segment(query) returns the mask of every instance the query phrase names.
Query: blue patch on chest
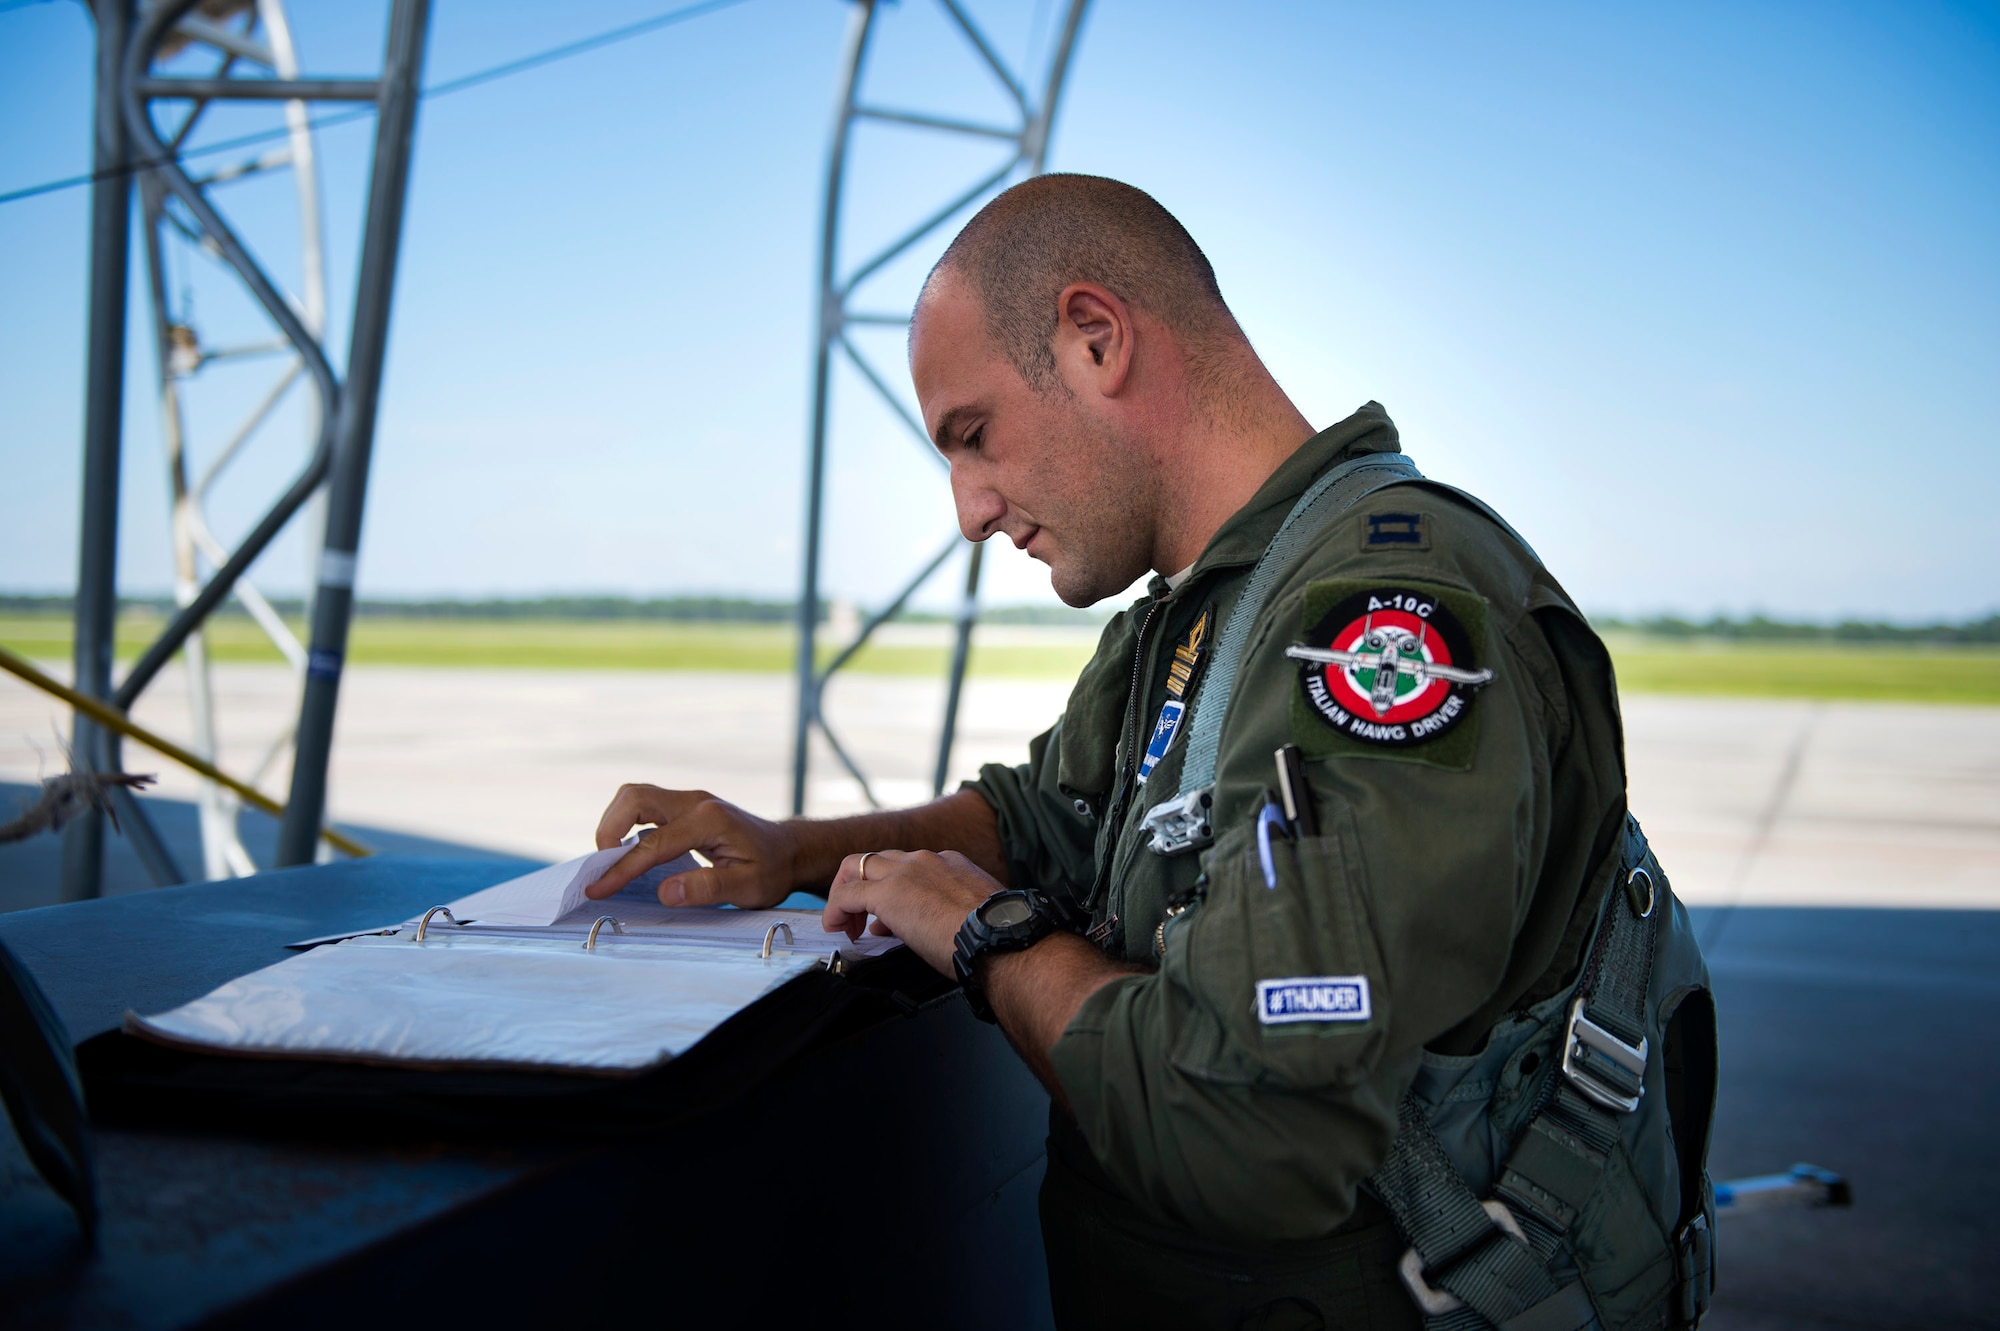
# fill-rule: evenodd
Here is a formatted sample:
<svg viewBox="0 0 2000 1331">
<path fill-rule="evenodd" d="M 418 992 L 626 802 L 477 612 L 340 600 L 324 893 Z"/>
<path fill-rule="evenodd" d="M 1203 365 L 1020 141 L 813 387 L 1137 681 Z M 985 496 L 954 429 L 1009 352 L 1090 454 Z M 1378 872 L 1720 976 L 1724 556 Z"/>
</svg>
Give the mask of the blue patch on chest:
<svg viewBox="0 0 2000 1331">
<path fill-rule="evenodd" d="M 1366 1022 L 1373 1017 L 1368 979 L 1364 976 L 1323 976 L 1259 980 L 1256 986 L 1258 1019 L 1263 1024 L 1283 1024 L 1297 1022 Z"/>
<path fill-rule="evenodd" d="M 1186 704 L 1178 699 L 1171 698 L 1164 702 L 1136 775 L 1137 782 L 1142 785 L 1170 747 L 1186 710 Z"/>
</svg>

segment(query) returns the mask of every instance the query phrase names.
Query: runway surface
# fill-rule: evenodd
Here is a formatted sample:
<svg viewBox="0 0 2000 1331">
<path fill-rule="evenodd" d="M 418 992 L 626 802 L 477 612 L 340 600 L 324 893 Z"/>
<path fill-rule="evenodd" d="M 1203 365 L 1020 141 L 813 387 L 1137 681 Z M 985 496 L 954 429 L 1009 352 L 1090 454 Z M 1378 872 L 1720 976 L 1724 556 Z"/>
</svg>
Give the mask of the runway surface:
<svg viewBox="0 0 2000 1331">
<path fill-rule="evenodd" d="M 1625 702 L 1632 801 L 1706 942 L 1721 1008 L 1724 1072 L 1712 1166 L 1718 1179 L 1773 1172 L 1802 1161 L 1841 1171 L 1853 1181 L 1853 1209 L 1724 1216 L 1720 1236 L 1721 1291 L 1709 1326 L 1725 1331 L 2000 1326 L 1984 1287 L 1984 1261 L 2000 1248 L 2000 1142 L 1987 1123 L 2000 1091 L 2000 735 L 2000 709 L 1630 696 Z M 787 808 L 791 693 L 783 677 L 355 668 L 345 682 L 332 788 L 335 817 L 388 850 L 476 849 L 557 859 L 587 849 L 600 811 L 621 780 L 708 789 L 769 815 Z M 926 798 L 943 693 L 935 681 L 852 677 L 833 687 L 829 713 L 886 804 Z M 1028 740 L 1056 716 L 1067 690 L 1063 685 L 973 680 L 962 719 L 953 780 L 989 761 L 1023 761 Z M 232 666 L 219 672 L 227 719 L 223 766 L 247 772 L 289 719 L 294 687 L 282 669 Z M 50 726 L 61 714 L 24 689 L 0 686 L 1 812 L 31 793 L 38 741 L 51 771 L 59 762 Z M 55 900 L 56 840 L 0 848 L 0 909 Z M 192 783 L 132 747 L 128 767 L 161 773 L 160 820 L 185 863 L 199 868 Z M 809 809 L 822 815 L 864 807 L 859 789 L 818 747 Z M 139 720 L 177 738 L 188 732 L 179 680 L 165 679 L 140 708 Z M 110 891 L 143 890 L 146 882 L 122 842 L 112 843 Z M 244 821 L 252 855 L 268 856 L 272 827 L 254 814 Z"/>
<path fill-rule="evenodd" d="M 2000 708 L 1637 696 L 1624 700 L 1632 802 L 1685 901 L 1703 904 L 1844 905 L 1986 908 L 2000 905 Z M 792 688 L 787 676 L 359 667 L 346 673 L 330 783 L 336 821 L 523 855 L 560 859 L 588 849 L 600 813 L 622 781 L 709 790 L 764 815 L 788 811 Z M 940 680 L 850 676 L 830 687 L 827 711 L 884 805 L 927 799 L 944 697 Z M 1061 712 L 1066 684 L 974 679 L 968 686 L 951 768 L 954 783 L 988 761 L 1024 762 L 1029 741 Z M 290 721 L 296 698 L 292 677 L 281 667 L 225 666 L 217 671 L 225 769 L 251 773 Z M 0 685 L 0 781 L 23 782 L 60 767 L 61 708 L 10 680 Z M 825 815 L 865 808 L 860 789 L 816 740 L 808 812 Z M 172 671 L 143 698 L 136 719 L 175 739 L 190 734 L 185 691 Z M 160 773 L 159 795 L 192 799 L 196 782 L 132 745 L 128 766 Z M 262 784 L 281 798 L 286 788 L 282 766 Z"/>
</svg>

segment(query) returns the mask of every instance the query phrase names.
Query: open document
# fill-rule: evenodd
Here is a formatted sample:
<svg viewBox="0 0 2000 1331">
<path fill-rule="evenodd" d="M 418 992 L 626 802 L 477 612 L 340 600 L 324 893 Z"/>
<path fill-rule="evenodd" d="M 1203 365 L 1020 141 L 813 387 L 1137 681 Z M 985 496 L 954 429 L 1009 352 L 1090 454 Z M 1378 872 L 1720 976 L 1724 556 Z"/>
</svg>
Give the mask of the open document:
<svg viewBox="0 0 2000 1331">
<path fill-rule="evenodd" d="M 819 912 L 662 907 L 654 894 L 661 877 L 693 867 L 692 860 L 662 866 L 608 899 L 592 902 L 582 894 L 625 850 L 621 847 L 578 858 L 443 904 L 412 920 L 339 939 L 225 984 L 201 998 L 162 1014 L 125 1016 L 127 1032 L 166 1044 L 237 1054 L 442 1066 L 507 1066 L 619 1074 L 641 1071 L 678 1056 L 730 1017 L 790 979 L 838 958 L 842 965 L 901 945 L 867 935 L 857 942 L 822 932 Z"/>
</svg>

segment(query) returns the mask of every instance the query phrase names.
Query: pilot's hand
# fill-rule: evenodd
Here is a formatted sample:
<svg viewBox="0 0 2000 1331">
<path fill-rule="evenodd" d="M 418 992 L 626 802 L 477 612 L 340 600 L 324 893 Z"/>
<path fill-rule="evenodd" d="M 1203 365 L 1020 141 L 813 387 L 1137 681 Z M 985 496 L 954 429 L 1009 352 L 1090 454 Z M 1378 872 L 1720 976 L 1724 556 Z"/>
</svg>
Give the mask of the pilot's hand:
<svg viewBox="0 0 2000 1331">
<path fill-rule="evenodd" d="M 822 922 L 827 932 L 843 932 L 855 940 L 865 927 L 872 934 L 896 936 L 946 977 L 954 977 L 952 957 L 957 933 L 970 911 L 1004 886 L 960 853 L 888 850 L 846 857 L 830 888 Z"/>
<path fill-rule="evenodd" d="M 663 879 L 657 892 L 661 903 L 669 907 L 727 904 L 748 908 L 769 908 L 793 891 L 796 841 L 787 826 L 759 818 L 706 792 L 673 791 L 642 784 L 623 785 L 601 819 L 595 837 L 600 850 L 617 846 L 634 826 L 650 825 L 630 851 L 586 889 L 586 897 L 608 898 L 646 870 L 698 850 L 714 867 L 698 868 Z"/>
</svg>

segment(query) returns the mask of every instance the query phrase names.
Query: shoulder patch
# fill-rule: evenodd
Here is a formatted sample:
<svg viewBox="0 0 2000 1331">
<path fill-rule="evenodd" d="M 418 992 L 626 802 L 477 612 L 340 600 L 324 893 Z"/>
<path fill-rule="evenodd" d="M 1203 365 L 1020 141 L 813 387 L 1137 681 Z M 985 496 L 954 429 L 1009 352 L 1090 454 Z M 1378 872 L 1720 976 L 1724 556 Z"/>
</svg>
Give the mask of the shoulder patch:
<svg viewBox="0 0 2000 1331">
<path fill-rule="evenodd" d="M 1474 702 L 1477 691 L 1495 677 L 1484 661 L 1485 604 L 1471 593 L 1421 583 L 1366 583 L 1342 581 L 1314 584 L 1306 590 L 1299 641 L 1284 650 L 1300 664 L 1300 690 L 1293 703 L 1294 735 L 1310 756 L 1401 756 L 1463 770 L 1470 766 L 1475 737 Z"/>
<path fill-rule="evenodd" d="M 1429 526 L 1424 514 L 1409 512 L 1371 512 L 1366 515 L 1361 538 L 1363 551 L 1429 550 L 1430 546 Z"/>
</svg>

